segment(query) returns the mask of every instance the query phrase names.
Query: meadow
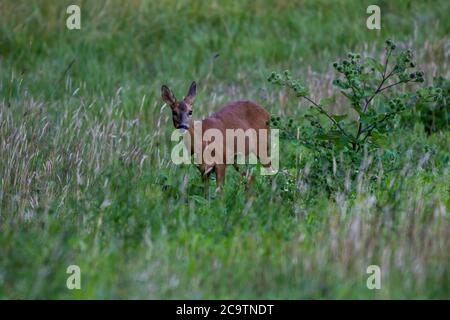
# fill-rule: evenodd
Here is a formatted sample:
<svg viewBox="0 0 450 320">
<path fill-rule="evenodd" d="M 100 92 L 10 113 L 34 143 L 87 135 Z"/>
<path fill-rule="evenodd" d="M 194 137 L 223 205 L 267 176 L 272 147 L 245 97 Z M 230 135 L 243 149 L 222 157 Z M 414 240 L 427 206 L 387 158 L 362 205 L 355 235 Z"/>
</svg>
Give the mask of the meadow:
<svg viewBox="0 0 450 320">
<path fill-rule="evenodd" d="M 412 48 L 425 78 L 424 86 L 432 85 L 435 75 L 449 78 L 450 32 L 450 4 L 447 0 L 423 1 L 291 0 L 213 1 L 164 0 L 160 1 L 25 1 L 1 0 L 0 9 L 0 299 L 296 299 L 450 299 L 450 192 L 449 159 L 450 133 L 448 124 L 430 132 L 412 110 L 407 117 L 397 119 L 376 154 L 362 153 L 360 166 L 350 166 L 338 161 L 333 170 L 317 170 L 316 156 L 308 147 L 281 139 L 279 173 L 272 177 L 258 177 L 248 193 L 239 174 L 229 169 L 223 195 L 204 199 L 200 174 L 194 166 L 175 166 L 171 160 L 171 111 L 160 98 L 161 84 L 168 84 L 177 96 L 185 94 L 192 80 L 197 81 L 198 91 L 194 107 L 195 119 L 201 119 L 230 101 L 242 99 L 254 100 L 280 119 L 293 119 L 297 126 L 308 129 L 309 123 L 303 119 L 309 104 L 266 81 L 271 72 L 289 70 L 308 85 L 312 96 L 317 100 L 333 94 L 334 62 L 351 51 L 379 57 L 387 37 Z M 372 3 L 381 6 L 381 30 L 366 29 L 366 7 Z M 66 29 L 66 7 L 77 3 L 81 9 L 81 30 Z M 368 290 L 366 268 L 371 265 L 381 266 L 381 290 Z M 66 285 L 68 265 L 78 265 L 81 270 L 81 290 L 69 290 Z M 328 110 L 340 114 L 352 112 L 339 100 Z"/>
</svg>

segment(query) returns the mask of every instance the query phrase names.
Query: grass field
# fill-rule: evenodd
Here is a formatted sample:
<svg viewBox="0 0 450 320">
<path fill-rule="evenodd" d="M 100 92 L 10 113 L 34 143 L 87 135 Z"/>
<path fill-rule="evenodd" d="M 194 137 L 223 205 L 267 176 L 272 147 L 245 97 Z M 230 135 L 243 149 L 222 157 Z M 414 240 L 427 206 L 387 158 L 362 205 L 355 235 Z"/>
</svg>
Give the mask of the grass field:
<svg viewBox="0 0 450 320">
<path fill-rule="evenodd" d="M 174 1 L 23 1 L 1 0 L 0 5 L 0 298 L 104 299 L 165 298 L 195 299 L 234 298 L 273 299 L 347 298 L 450 298 L 450 226 L 449 129 L 427 134 L 420 122 L 398 128 L 385 142 L 394 153 L 392 171 L 374 163 L 369 155 L 353 179 L 349 168 L 339 166 L 336 170 L 350 174 L 333 192 L 326 192 L 308 178 L 314 157 L 303 147 L 280 155 L 282 172 L 272 178 L 258 177 L 250 193 L 246 193 L 239 174 L 229 169 L 223 196 L 204 200 L 200 174 L 194 166 L 175 166 L 170 160 L 172 123 L 170 110 L 160 99 L 160 86 L 167 83 L 181 97 L 193 79 L 199 84 L 194 116 L 199 120 L 231 100 L 252 99 L 267 108 L 273 115 L 300 119 L 307 105 L 288 93 L 267 83 L 269 72 L 288 69 L 308 84 L 317 100 L 331 92 L 334 73 L 331 63 L 349 51 L 379 55 L 386 37 L 411 46 L 416 52 L 417 60 L 425 72 L 425 86 L 437 75 L 450 77 L 449 0 L 431 1 L 324 1 Z M 382 30 L 366 29 L 366 7 L 372 3 L 381 6 Z M 81 5 L 81 30 L 66 29 L 66 6 L 75 3 Z M 382 276 L 381 290 L 368 290 L 366 267 L 379 264 Z M 81 269 L 81 290 L 67 290 L 67 266 L 78 265 Z M 346 112 L 339 104 L 333 111 Z M 334 180 L 333 172 L 327 172 L 327 179 Z"/>
</svg>

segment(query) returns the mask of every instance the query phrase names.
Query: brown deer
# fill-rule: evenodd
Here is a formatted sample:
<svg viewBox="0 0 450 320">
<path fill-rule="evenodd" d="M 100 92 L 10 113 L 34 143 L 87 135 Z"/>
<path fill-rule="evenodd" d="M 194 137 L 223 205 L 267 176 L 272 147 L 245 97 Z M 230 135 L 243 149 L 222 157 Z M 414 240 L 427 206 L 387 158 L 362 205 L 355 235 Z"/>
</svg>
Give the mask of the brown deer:
<svg viewBox="0 0 450 320">
<path fill-rule="evenodd" d="M 264 108 L 253 102 L 249 101 L 237 101 L 223 107 L 217 112 L 202 120 L 201 125 L 202 132 L 205 132 L 209 129 L 218 129 L 227 138 L 225 130 L 230 129 L 237 130 L 241 132 L 253 129 L 257 132 L 261 129 L 265 129 L 262 139 L 259 134 L 253 140 L 249 137 L 244 137 L 245 151 L 243 156 L 248 157 L 250 153 L 255 154 L 265 168 L 270 168 L 270 161 L 267 148 L 263 153 L 259 145 L 259 140 L 265 139 L 264 142 L 268 149 L 269 133 L 269 125 L 270 115 Z M 194 80 L 191 85 L 186 96 L 183 100 L 178 101 L 170 89 L 165 85 L 162 86 L 161 91 L 162 100 L 171 107 L 173 123 L 175 128 L 188 131 L 191 139 L 190 147 L 191 155 L 194 155 L 195 145 L 199 141 L 193 141 L 194 137 L 194 127 L 192 118 L 193 110 L 193 102 L 196 95 L 196 84 Z M 235 161 L 231 163 L 227 161 L 225 152 L 223 152 L 223 159 L 222 163 L 204 164 L 197 165 L 200 171 L 204 182 L 205 193 L 205 197 L 208 197 L 209 182 L 209 177 L 211 173 L 215 172 L 217 180 L 217 191 L 221 190 L 225 181 L 225 173 L 227 165 L 232 164 L 238 172 L 240 170 Z M 233 154 L 235 160 L 237 155 L 237 140 L 242 137 L 234 136 L 233 146 L 233 150 L 230 151 L 230 138 L 223 140 L 222 150 L 227 150 Z M 208 146 L 210 142 L 206 141 L 201 140 L 201 149 L 202 153 Z M 247 185 L 251 182 L 252 176 L 247 173 Z"/>
</svg>

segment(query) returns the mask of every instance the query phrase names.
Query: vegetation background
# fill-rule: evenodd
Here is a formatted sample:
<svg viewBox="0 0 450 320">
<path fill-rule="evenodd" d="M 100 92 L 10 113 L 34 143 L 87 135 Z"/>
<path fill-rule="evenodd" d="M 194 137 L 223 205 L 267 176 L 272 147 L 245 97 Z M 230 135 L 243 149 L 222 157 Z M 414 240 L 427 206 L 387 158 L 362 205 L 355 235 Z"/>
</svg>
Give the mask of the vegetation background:
<svg viewBox="0 0 450 320">
<path fill-rule="evenodd" d="M 449 144 L 450 136 L 448 128 L 428 135 L 419 120 L 400 127 L 387 138 L 394 169 L 367 165 L 357 169 L 356 179 L 336 180 L 330 171 L 325 177 L 339 186 L 327 192 L 309 178 L 314 158 L 306 149 L 291 148 L 281 155 L 282 172 L 272 179 L 258 178 L 251 193 L 247 194 L 238 174 L 229 169 L 223 198 L 203 199 L 200 178 L 195 167 L 176 167 L 170 160 L 171 113 L 160 99 L 160 86 L 167 83 L 178 96 L 183 96 L 192 80 L 199 82 L 194 117 L 199 119 L 235 99 L 252 99 L 278 117 L 301 119 L 307 105 L 265 81 L 272 70 L 290 69 L 309 86 L 316 100 L 330 95 L 335 74 L 331 63 L 349 51 L 378 55 L 389 37 L 412 47 L 424 72 L 427 86 L 435 75 L 449 76 L 450 3 L 446 0 L 424 1 L 359 1 L 355 0 L 317 1 L 194 1 L 174 0 L 152 1 L 0 1 L 0 298 L 98 298 L 102 299 L 119 298 L 269 298 L 450 298 Z M 366 29 L 366 7 L 372 3 L 381 6 L 382 27 L 380 31 Z M 381 266 L 382 290 L 366 289 L 366 267 L 373 264 Z M 72 3 L 81 6 L 81 30 L 66 29 L 66 7 Z M 81 267 L 81 290 L 66 289 L 66 268 L 73 264 Z M 332 112 L 349 112 L 338 105 Z M 352 168 L 338 167 L 336 171 L 347 172 Z"/>
</svg>

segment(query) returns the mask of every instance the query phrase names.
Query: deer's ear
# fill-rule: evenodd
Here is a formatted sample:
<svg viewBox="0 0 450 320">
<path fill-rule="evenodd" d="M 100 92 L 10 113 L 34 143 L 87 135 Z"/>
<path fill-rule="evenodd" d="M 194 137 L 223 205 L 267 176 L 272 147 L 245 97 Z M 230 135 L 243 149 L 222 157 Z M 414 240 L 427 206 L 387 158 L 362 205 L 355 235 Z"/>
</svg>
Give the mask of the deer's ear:
<svg viewBox="0 0 450 320">
<path fill-rule="evenodd" d="M 192 105 L 194 98 L 195 98 L 197 89 L 196 88 L 196 83 L 197 82 L 193 81 L 190 87 L 187 95 L 184 99 L 185 102 L 191 105 Z"/>
<path fill-rule="evenodd" d="M 163 101 L 167 103 L 171 106 L 175 105 L 176 101 L 176 99 L 171 90 L 165 85 L 164 84 L 161 88 L 161 96 Z"/>
</svg>

